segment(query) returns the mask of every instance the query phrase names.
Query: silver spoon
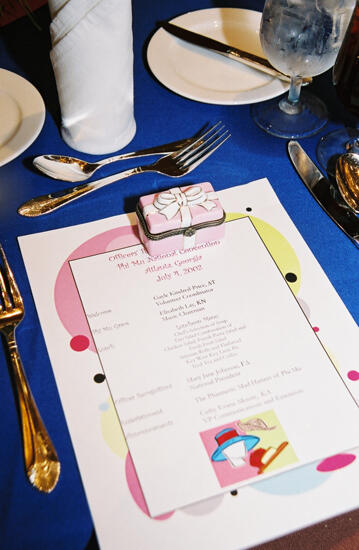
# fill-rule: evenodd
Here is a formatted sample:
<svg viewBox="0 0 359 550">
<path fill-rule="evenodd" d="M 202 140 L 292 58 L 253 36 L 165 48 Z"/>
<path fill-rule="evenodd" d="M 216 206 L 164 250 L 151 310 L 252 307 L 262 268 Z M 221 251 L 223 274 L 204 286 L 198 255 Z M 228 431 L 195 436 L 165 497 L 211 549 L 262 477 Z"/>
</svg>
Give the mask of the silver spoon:
<svg viewBox="0 0 359 550">
<path fill-rule="evenodd" d="M 94 162 L 88 162 L 71 156 L 57 155 L 52 154 L 37 156 L 33 161 L 34 166 L 40 171 L 50 177 L 64 181 L 77 182 L 84 181 L 90 178 L 98 169 L 107 164 L 114 162 L 131 158 L 146 156 L 172 153 L 193 142 L 207 129 L 208 125 L 207 123 L 192 137 L 150 148 L 118 155 L 107 158 Z"/>
<path fill-rule="evenodd" d="M 359 214 L 359 154 L 355 153 L 344 153 L 338 159 L 336 165 L 336 181 L 341 195 L 348 206 L 357 214 Z"/>
</svg>

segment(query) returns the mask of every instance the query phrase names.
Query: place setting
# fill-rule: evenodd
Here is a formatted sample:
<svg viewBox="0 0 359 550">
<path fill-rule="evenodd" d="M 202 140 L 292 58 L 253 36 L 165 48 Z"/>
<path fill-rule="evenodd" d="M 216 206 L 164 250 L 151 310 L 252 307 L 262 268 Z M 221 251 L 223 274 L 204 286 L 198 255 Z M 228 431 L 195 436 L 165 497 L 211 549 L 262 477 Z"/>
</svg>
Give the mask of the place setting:
<svg viewBox="0 0 359 550">
<path fill-rule="evenodd" d="M 27 323 L 26 312 L 30 303 L 30 326 L 38 321 L 47 361 L 55 382 L 99 548 L 111 550 L 120 542 L 126 548 L 197 548 L 201 539 L 210 550 L 248 548 L 267 543 L 274 550 L 277 539 L 358 507 L 354 485 L 359 473 L 359 438 L 354 426 L 359 418 L 359 375 L 353 362 L 352 344 L 358 335 L 353 292 L 348 290 L 348 268 L 334 264 L 335 250 L 325 252 L 332 271 L 327 273 L 302 227 L 317 224 L 327 229 L 329 241 L 354 265 L 359 244 L 359 145 L 354 129 L 325 130 L 332 117 L 319 93 L 310 91 L 317 76 L 327 72 L 336 90 L 347 76 L 345 62 L 351 50 L 357 14 L 353 0 L 285 3 L 275 0 L 255 3 L 257 9 L 210 7 L 206 1 L 179 15 L 139 7 L 138 2 L 107 0 L 89 2 L 49 0 L 50 57 L 60 113 L 60 125 L 45 119 L 46 103 L 32 83 L 6 69 L 0 70 L 5 125 L 0 146 L 0 163 L 20 181 L 9 231 L 2 234 L 0 277 L 0 328 L 18 407 L 24 469 L 30 489 L 48 499 L 66 498 L 68 460 L 53 432 L 53 414 L 39 392 L 23 337 L 14 338 Z M 166 107 L 154 121 L 157 93 Z M 258 134 L 269 149 L 251 151 Z M 242 175 L 242 165 L 254 161 L 249 179 Z M 237 128 L 233 108 L 246 123 Z M 355 113 L 355 105 L 340 97 L 347 109 Z M 19 250 L 19 261 L 11 248 L 11 237 Z M 147 96 L 151 97 L 153 113 L 147 110 Z"/>
</svg>

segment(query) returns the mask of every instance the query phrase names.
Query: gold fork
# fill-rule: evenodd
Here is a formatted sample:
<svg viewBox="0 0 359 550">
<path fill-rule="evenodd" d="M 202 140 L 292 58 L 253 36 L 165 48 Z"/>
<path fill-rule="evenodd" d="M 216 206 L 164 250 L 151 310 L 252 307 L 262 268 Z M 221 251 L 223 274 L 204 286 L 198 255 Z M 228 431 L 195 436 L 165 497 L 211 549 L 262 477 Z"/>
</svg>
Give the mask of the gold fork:
<svg viewBox="0 0 359 550">
<path fill-rule="evenodd" d="M 0 273 L 0 290 L 2 302 L 0 300 L 0 331 L 3 335 L 8 348 L 9 355 L 14 375 L 15 385 L 17 392 L 22 430 L 25 465 L 27 475 L 31 484 L 41 491 L 48 493 L 52 491 L 56 485 L 60 474 L 60 463 L 55 449 L 44 425 L 29 387 L 19 354 L 15 337 L 15 329 L 24 317 L 24 307 L 22 298 L 2 247 L 0 244 L 0 253 L 3 264 L 3 269 Z"/>
</svg>

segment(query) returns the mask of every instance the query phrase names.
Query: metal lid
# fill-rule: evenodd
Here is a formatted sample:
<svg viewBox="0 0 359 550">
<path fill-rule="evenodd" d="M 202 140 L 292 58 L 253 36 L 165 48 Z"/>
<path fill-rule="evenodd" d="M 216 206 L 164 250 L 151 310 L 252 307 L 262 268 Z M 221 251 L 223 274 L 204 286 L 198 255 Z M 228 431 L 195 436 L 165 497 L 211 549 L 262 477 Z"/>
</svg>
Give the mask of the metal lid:
<svg viewBox="0 0 359 550">
<path fill-rule="evenodd" d="M 224 223 L 226 215 L 224 211 L 222 217 L 216 220 L 210 220 L 206 222 L 203 222 L 186 227 L 181 228 L 177 228 L 165 231 L 158 233 L 152 233 L 148 230 L 147 223 L 144 217 L 141 209 L 138 203 L 136 209 L 136 213 L 139 223 L 140 223 L 146 237 L 151 240 L 159 240 L 176 235 L 182 234 L 186 236 L 192 236 L 196 231 L 204 228 L 209 227 L 220 225 Z"/>
</svg>

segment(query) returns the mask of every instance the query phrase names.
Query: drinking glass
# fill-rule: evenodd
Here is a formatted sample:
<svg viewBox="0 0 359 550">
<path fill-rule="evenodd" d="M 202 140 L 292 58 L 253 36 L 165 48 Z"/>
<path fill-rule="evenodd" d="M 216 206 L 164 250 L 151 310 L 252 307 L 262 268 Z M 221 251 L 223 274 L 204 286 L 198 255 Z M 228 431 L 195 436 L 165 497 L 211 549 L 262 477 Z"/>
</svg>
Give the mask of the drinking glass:
<svg viewBox="0 0 359 550">
<path fill-rule="evenodd" d="M 336 169 L 336 162 L 339 156 L 347 152 L 359 153 L 359 129 L 357 125 L 357 121 L 359 116 L 359 0 L 358 0 L 350 23 L 335 63 L 333 70 L 333 83 L 335 86 L 338 98 L 345 108 L 351 119 L 348 118 L 346 126 L 333 131 L 321 138 L 318 144 L 317 151 L 317 157 L 322 167 L 326 170 L 328 174 L 334 176 Z"/>
<path fill-rule="evenodd" d="M 354 8 L 355 0 L 266 0 L 263 11 L 260 28 L 260 38 L 263 51 L 272 65 L 277 69 L 290 76 L 290 88 L 287 96 L 279 100 L 275 98 L 267 102 L 255 104 L 251 107 L 251 114 L 257 125 L 270 134 L 283 138 L 298 138 L 313 135 L 323 128 L 328 119 L 326 106 L 319 98 L 301 89 L 303 78 L 319 75 L 333 66 Z"/>
</svg>

